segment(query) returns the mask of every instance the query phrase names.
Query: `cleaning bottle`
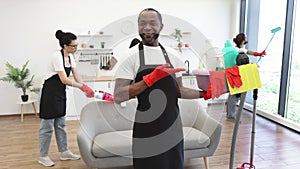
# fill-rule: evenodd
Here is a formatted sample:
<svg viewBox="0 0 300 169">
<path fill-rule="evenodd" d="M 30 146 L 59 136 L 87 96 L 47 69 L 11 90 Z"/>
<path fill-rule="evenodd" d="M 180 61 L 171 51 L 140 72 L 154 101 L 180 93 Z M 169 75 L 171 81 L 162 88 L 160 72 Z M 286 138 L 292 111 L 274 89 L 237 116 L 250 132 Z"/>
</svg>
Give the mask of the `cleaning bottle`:
<svg viewBox="0 0 300 169">
<path fill-rule="evenodd" d="M 222 56 L 224 57 L 225 68 L 229 68 L 236 65 L 236 58 L 238 54 L 238 51 L 234 48 L 229 40 L 226 40 L 224 47 L 222 50 L 222 52 L 226 53 Z"/>
<path fill-rule="evenodd" d="M 102 91 L 97 91 L 99 92 L 95 92 L 95 96 L 94 97 L 98 99 L 104 100 L 112 102 L 114 102 L 114 98 L 112 94 Z"/>
</svg>

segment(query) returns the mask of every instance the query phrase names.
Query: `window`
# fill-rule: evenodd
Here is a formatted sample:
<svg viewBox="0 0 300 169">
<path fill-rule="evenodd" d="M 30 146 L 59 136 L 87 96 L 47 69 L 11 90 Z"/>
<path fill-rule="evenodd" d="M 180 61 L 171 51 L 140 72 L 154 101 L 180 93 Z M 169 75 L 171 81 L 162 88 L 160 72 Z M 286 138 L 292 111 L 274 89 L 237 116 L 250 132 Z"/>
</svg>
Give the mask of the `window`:
<svg viewBox="0 0 300 169">
<path fill-rule="evenodd" d="M 257 50 L 261 51 L 266 49 L 267 55 L 261 59 L 258 63 L 260 67 L 259 69 L 262 83 L 262 87 L 259 91 L 258 95 L 259 99 L 257 102 L 257 108 L 269 113 L 274 114 L 278 114 L 279 94 L 281 76 L 282 60 L 284 36 L 284 29 L 286 13 L 286 0 L 278 0 L 274 4 L 272 0 L 261 0 L 260 3 L 260 13 L 259 17 L 258 38 L 258 46 Z M 279 31 L 274 33 L 271 31 L 279 27 L 283 29 Z M 271 42 L 270 41 L 273 35 L 274 36 Z M 272 4 L 272 8 L 270 8 L 270 4 Z"/>
<path fill-rule="evenodd" d="M 296 12 L 298 12 L 299 14 L 300 8 L 300 4 L 298 3 L 297 3 L 294 10 L 295 14 L 294 16 L 295 22 L 293 32 L 293 42 L 292 46 L 293 46 L 291 54 L 291 70 L 289 76 L 290 77 L 289 88 L 288 100 L 286 116 L 287 119 L 297 123 L 300 124 L 300 111 L 299 113 L 300 107 L 300 86 L 299 88 L 300 80 L 300 51 L 299 47 L 300 43 L 300 17 L 297 17 Z"/>
<path fill-rule="evenodd" d="M 300 18 L 294 13 L 300 10 L 300 4 L 296 4 L 297 0 L 277 0 L 275 4 L 272 0 L 248 1 L 243 9 L 246 11 L 247 22 L 245 22 L 249 43 L 248 49 L 253 50 L 262 51 L 268 46 L 267 50 L 267 55 L 260 60 L 259 65 L 260 74 L 263 87 L 258 90 L 257 110 L 262 115 L 275 121 L 299 131 L 300 131 L 300 87 L 298 87 L 300 82 L 300 50 L 298 46 L 300 45 Z M 248 97 L 247 103 L 251 103 L 252 98 Z M 252 57 L 251 59 L 255 61 L 257 58 Z M 281 30 L 276 29 L 280 26 Z M 273 37 L 271 42 L 272 35 Z"/>
</svg>

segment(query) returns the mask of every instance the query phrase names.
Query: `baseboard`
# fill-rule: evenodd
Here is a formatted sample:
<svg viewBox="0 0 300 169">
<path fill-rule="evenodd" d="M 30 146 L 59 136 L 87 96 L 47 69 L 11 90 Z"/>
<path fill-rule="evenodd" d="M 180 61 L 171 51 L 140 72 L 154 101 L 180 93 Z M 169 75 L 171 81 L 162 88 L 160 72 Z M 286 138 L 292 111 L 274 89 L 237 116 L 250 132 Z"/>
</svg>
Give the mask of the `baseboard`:
<svg viewBox="0 0 300 169">
<path fill-rule="evenodd" d="M 19 116 L 22 114 L 20 112 L 16 113 L 16 112 L 12 113 L 2 113 L 1 112 L 0 117 L 3 116 Z M 35 113 L 33 112 L 23 112 L 24 115 L 35 115 Z M 38 112 L 37 112 L 38 114 L 40 113 Z"/>
<path fill-rule="evenodd" d="M 279 115 L 271 114 L 263 111 L 259 109 L 258 110 L 257 108 L 256 113 L 259 115 L 274 122 L 279 124 L 283 126 L 291 129 L 297 132 L 300 132 L 300 124 L 298 124 L 289 120 L 288 120 L 284 118 Z M 253 108 L 253 106 L 251 104 L 245 103 L 244 108 L 249 111 L 252 112 Z"/>
</svg>

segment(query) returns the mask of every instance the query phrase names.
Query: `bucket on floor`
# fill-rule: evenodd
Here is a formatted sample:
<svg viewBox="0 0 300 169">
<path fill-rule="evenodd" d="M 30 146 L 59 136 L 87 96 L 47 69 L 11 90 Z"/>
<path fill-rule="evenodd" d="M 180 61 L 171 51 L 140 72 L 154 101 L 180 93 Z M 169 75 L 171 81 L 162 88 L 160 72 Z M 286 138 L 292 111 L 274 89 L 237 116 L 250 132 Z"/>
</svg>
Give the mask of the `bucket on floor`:
<svg viewBox="0 0 300 169">
<path fill-rule="evenodd" d="M 196 77 L 198 88 L 204 90 L 202 91 L 207 91 L 209 83 L 210 83 L 210 78 L 209 74 L 196 74 Z"/>
<path fill-rule="evenodd" d="M 199 89 L 201 89 L 205 91 L 207 91 L 208 87 L 208 86 L 210 83 L 210 76 L 209 72 L 203 72 L 199 73 L 200 72 L 196 73 L 197 84 Z M 222 70 L 217 70 L 220 71 L 224 72 L 224 77 L 225 81 L 224 88 L 224 93 L 227 93 L 229 91 L 227 83 L 227 79 L 224 71 Z"/>
</svg>

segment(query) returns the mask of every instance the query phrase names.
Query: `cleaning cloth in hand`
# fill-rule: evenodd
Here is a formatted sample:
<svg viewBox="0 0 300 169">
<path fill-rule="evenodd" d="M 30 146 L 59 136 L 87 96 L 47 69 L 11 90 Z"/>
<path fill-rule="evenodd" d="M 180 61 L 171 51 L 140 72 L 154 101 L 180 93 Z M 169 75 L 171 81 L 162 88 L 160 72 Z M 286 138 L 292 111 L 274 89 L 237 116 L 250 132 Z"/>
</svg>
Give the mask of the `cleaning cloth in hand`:
<svg viewBox="0 0 300 169">
<path fill-rule="evenodd" d="M 210 81 L 212 86 L 210 87 L 212 87 L 211 92 L 211 97 L 214 98 L 212 99 L 217 98 L 224 93 L 225 85 L 225 73 L 222 69 L 221 71 L 210 71 Z"/>
</svg>

